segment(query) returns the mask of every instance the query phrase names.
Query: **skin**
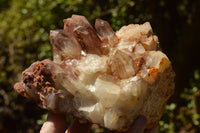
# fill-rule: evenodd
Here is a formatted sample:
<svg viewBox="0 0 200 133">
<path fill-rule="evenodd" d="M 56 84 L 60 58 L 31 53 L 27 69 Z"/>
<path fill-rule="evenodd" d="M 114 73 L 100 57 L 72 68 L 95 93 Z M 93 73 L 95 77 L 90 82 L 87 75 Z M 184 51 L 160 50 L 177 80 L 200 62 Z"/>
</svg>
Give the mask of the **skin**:
<svg viewBox="0 0 200 133">
<path fill-rule="evenodd" d="M 84 133 L 89 133 L 91 128 L 92 124 L 88 123 L 80 123 L 77 119 L 66 129 L 67 128 L 66 126 L 67 124 L 65 120 L 65 116 L 63 115 L 49 113 L 48 117 L 46 121 L 43 125 L 40 131 L 40 133 Z M 147 123 L 147 119 L 143 116 L 139 116 L 134 122 L 131 127 L 128 131 L 127 133 L 156 133 L 158 131 L 159 127 L 159 125 L 155 128 L 150 130 L 146 130 L 145 128 Z M 115 132 L 109 131 L 109 133 L 113 133 Z"/>
</svg>

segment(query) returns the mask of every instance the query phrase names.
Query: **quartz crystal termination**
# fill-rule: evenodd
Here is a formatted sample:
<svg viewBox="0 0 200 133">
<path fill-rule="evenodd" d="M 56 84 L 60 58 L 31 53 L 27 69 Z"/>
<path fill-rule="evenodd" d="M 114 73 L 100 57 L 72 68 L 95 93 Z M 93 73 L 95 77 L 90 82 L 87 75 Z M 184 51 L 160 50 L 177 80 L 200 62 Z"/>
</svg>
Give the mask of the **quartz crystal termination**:
<svg viewBox="0 0 200 133">
<path fill-rule="evenodd" d="M 97 33 L 84 16 L 72 15 L 72 17 L 64 20 L 64 30 L 50 30 L 50 40 L 53 47 L 53 61 L 48 60 L 38 61 L 34 63 L 22 73 L 22 77 L 21 81 L 15 84 L 14 89 L 20 94 L 26 97 L 30 97 L 36 101 L 40 107 L 56 113 L 72 114 L 80 119 L 89 121 L 98 124 L 103 127 L 121 132 L 127 131 L 131 124 L 138 115 L 143 115 L 148 119 L 147 128 L 155 127 L 162 115 L 166 103 L 168 99 L 174 92 L 174 73 L 172 69 L 171 64 L 168 58 L 165 54 L 158 50 L 158 38 L 154 35 L 149 21 L 141 25 L 135 24 L 131 24 L 123 27 L 115 33 L 107 21 L 96 19 L 95 26 Z"/>
</svg>

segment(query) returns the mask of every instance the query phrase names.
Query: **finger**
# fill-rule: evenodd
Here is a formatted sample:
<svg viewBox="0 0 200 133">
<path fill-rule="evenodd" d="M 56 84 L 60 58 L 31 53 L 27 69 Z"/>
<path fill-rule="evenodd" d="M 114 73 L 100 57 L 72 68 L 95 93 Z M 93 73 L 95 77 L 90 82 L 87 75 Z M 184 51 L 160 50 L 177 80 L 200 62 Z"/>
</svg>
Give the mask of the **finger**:
<svg viewBox="0 0 200 133">
<path fill-rule="evenodd" d="M 155 133 L 159 130 L 160 126 L 158 123 L 157 126 L 154 128 L 150 130 L 147 130 L 146 128 L 145 133 Z"/>
<path fill-rule="evenodd" d="M 64 133 L 65 129 L 66 131 L 66 126 L 67 124 L 65 118 L 65 116 L 64 115 L 56 114 L 49 113 L 46 121 L 43 125 L 40 131 L 40 133 Z"/>
<path fill-rule="evenodd" d="M 143 133 L 147 123 L 147 119 L 143 116 L 139 116 L 134 122 L 130 129 L 129 128 L 128 133 Z"/>
<path fill-rule="evenodd" d="M 90 131 L 91 124 L 89 123 L 80 123 L 78 119 L 74 120 L 74 121 L 70 127 L 69 127 L 65 133 L 84 133 L 82 132 L 87 133 Z"/>
<path fill-rule="evenodd" d="M 120 133 L 117 131 L 112 131 L 110 130 L 105 133 Z"/>
</svg>

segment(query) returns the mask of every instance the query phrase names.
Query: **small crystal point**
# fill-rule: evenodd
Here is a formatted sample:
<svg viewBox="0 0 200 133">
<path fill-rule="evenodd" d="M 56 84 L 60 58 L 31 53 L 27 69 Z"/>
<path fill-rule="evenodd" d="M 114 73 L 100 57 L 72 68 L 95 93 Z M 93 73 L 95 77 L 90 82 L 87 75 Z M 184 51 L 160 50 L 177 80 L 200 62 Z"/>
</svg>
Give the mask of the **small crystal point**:
<svg viewBox="0 0 200 133">
<path fill-rule="evenodd" d="M 50 30 L 50 43 L 53 44 L 55 40 L 55 38 L 58 34 L 60 32 L 64 30 L 62 29 L 58 29 L 60 30 Z"/>
<path fill-rule="evenodd" d="M 112 28 L 108 22 L 100 19 L 96 19 L 95 23 L 95 27 L 98 32 L 104 41 L 106 38 L 107 40 L 111 47 L 112 46 L 113 46 L 118 43 L 118 39 L 116 35 L 115 34 L 115 33 Z"/>
<path fill-rule="evenodd" d="M 117 50 L 111 57 L 110 63 L 111 65 L 111 70 L 114 74 L 115 75 L 119 77 L 120 79 L 127 78 L 131 76 L 135 75 L 135 71 L 133 67 L 133 62 L 132 57 L 123 51 L 119 50 Z"/>
<path fill-rule="evenodd" d="M 97 34 L 93 28 L 89 23 L 85 17 L 83 16 L 76 15 L 72 15 L 72 17 L 64 20 L 64 30 L 65 30 L 73 34 L 77 40 L 80 44 L 83 50 L 87 52 L 87 53 L 96 54 L 100 55 L 101 53 L 101 41 Z"/>
<path fill-rule="evenodd" d="M 54 61 L 56 62 L 60 62 L 65 60 L 69 58 L 76 58 L 76 59 L 80 58 L 81 54 L 81 47 L 79 43 L 77 41 L 73 35 L 63 30 L 52 30 L 50 33 L 51 42 L 53 47 L 53 51 Z"/>
<path fill-rule="evenodd" d="M 88 21 L 84 16 L 78 15 L 73 15 L 71 16 L 73 17 L 69 18 L 63 20 L 64 24 L 64 30 L 65 30 L 72 33 L 76 27 L 80 26 L 87 27 L 91 27 L 92 29 L 92 27 Z"/>
<path fill-rule="evenodd" d="M 85 53 L 95 54 L 100 55 L 101 53 L 101 41 L 94 30 L 95 29 L 88 28 L 90 27 L 86 28 L 82 26 L 78 26 L 80 27 L 75 28 L 73 33 L 76 38 L 80 44 L 83 50 L 87 52 Z"/>
</svg>

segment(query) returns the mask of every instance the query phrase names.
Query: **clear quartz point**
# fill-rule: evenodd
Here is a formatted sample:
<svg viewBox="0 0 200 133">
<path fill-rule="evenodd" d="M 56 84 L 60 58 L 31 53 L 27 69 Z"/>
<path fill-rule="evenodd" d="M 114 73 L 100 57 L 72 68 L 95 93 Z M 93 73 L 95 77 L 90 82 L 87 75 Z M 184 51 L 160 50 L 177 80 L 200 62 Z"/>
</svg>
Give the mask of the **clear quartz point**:
<svg viewBox="0 0 200 133">
<path fill-rule="evenodd" d="M 73 58 L 79 59 L 81 56 L 81 50 L 82 50 L 80 45 L 73 35 L 73 34 L 67 32 L 63 30 L 51 30 L 50 33 L 51 43 L 53 47 L 53 56 L 54 62 L 58 63 L 70 58 L 72 59 Z"/>
<path fill-rule="evenodd" d="M 68 32 L 73 34 L 81 46 L 83 50 L 87 52 L 87 53 L 96 54 L 100 55 L 101 53 L 101 41 L 97 34 L 93 28 L 84 16 L 74 15 L 71 16 L 73 17 L 64 20 L 64 30 Z"/>
<path fill-rule="evenodd" d="M 96 19 L 95 23 L 95 27 L 97 31 L 105 42 L 106 40 L 110 46 L 111 47 L 112 47 L 116 44 L 118 43 L 118 39 L 115 33 L 112 28 L 108 22 L 100 19 Z"/>
</svg>

